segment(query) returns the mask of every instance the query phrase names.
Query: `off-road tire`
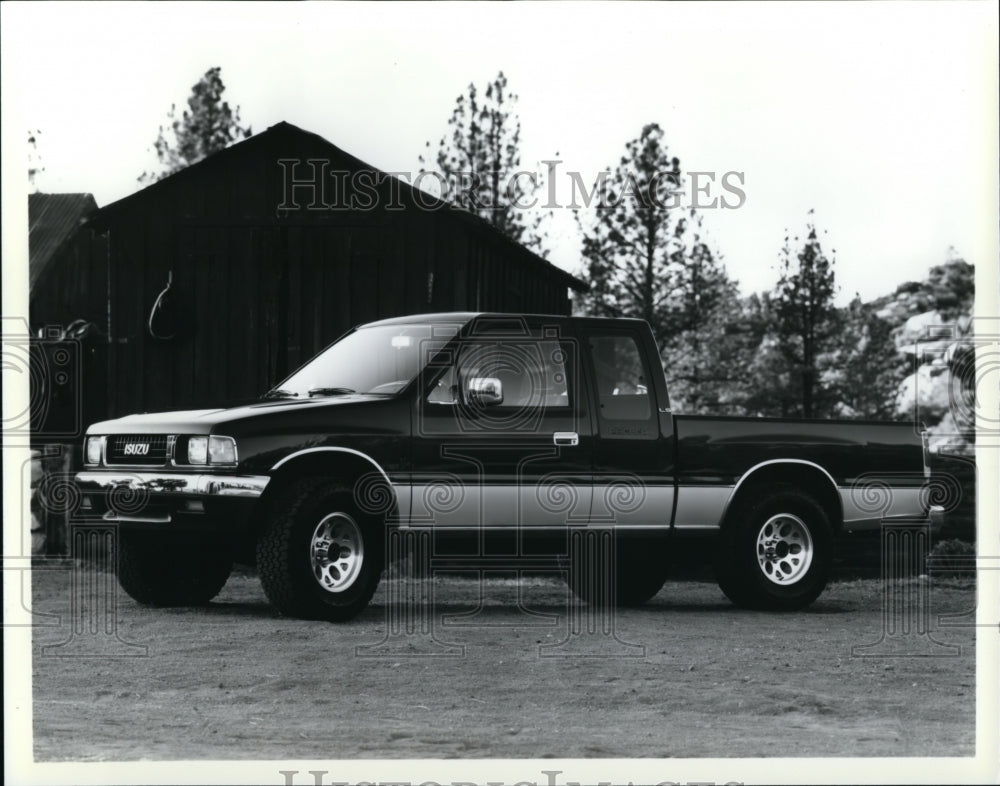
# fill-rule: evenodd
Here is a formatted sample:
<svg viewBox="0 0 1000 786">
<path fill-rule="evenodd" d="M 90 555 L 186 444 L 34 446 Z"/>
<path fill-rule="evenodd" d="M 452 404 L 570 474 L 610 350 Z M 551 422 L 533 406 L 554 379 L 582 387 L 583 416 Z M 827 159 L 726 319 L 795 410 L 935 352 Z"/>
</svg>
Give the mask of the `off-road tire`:
<svg viewBox="0 0 1000 786">
<path fill-rule="evenodd" d="M 807 607 L 821 594 L 828 580 L 833 553 L 832 527 L 827 513 L 814 497 L 790 485 L 776 485 L 759 493 L 746 495 L 728 516 L 716 543 L 714 567 L 718 583 L 725 595 L 738 607 L 789 612 Z"/>
<path fill-rule="evenodd" d="M 182 538 L 169 534 L 126 531 L 118 532 L 116 540 L 118 581 L 123 590 L 139 603 L 157 606 L 194 606 L 207 604 L 222 590 L 232 570 L 233 560 L 228 548 L 222 543 Z"/>
<path fill-rule="evenodd" d="M 355 617 L 367 606 L 379 583 L 384 566 L 384 524 L 379 517 L 364 512 L 358 507 L 349 484 L 319 478 L 308 478 L 293 483 L 276 497 L 269 506 L 256 546 L 257 569 L 264 590 L 271 604 L 283 615 L 299 618 L 345 622 Z M 348 572 L 337 569 L 348 562 L 336 562 L 342 558 L 351 562 Z M 353 533 L 345 541 L 336 540 L 345 537 L 343 530 Z M 331 550 L 335 545 L 341 551 L 337 556 Z"/>
</svg>

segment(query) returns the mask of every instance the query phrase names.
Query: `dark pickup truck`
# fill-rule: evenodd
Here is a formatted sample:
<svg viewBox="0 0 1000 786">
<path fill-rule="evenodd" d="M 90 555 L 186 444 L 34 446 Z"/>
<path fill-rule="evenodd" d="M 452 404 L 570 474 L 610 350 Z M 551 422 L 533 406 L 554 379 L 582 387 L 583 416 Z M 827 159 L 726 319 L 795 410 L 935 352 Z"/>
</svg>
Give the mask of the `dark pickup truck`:
<svg viewBox="0 0 1000 786">
<path fill-rule="evenodd" d="M 84 441 L 85 469 L 78 474 L 85 514 L 118 527 L 118 582 L 139 602 L 163 605 L 203 604 L 220 592 L 235 561 L 255 563 L 268 599 L 285 615 L 341 621 L 352 618 L 369 603 L 389 559 L 391 535 L 425 531 L 440 543 L 473 541 L 480 550 L 496 543 L 503 554 L 552 552 L 564 555 L 572 587 L 584 600 L 630 604 L 646 602 L 664 585 L 669 555 L 682 547 L 712 559 L 721 589 L 736 605 L 779 610 L 802 609 L 821 593 L 827 580 L 835 535 L 897 519 L 933 521 L 939 512 L 928 504 L 926 443 L 916 424 L 674 415 L 660 359 L 649 325 L 639 320 L 448 312 L 389 319 L 357 327 L 255 402 L 230 408 L 134 415 L 92 425 Z M 574 534 L 612 532 L 609 560 L 595 563 L 572 546 Z"/>
</svg>

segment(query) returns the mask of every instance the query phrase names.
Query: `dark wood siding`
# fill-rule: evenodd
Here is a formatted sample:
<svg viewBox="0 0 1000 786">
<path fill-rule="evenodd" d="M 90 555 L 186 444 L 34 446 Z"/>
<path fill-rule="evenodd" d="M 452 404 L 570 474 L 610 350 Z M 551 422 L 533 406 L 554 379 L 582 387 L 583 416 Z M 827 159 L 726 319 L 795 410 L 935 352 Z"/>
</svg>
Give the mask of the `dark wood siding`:
<svg viewBox="0 0 1000 786">
<path fill-rule="evenodd" d="M 387 197 L 373 210 L 280 210 L 285 188 L 278 159 L 328 159 L 331 169 L 351 169 L 359 163 L 315 135 L 282 124 L 98 212 L 81 252 L 87 259 L 66 262 L 32 302 L 33 319 L 91 318 L 107 332 L 107 306 L 111 307 L 108 366 L 96 372 L 107 384 L 103 417 L 137 411 L 204 406 L 258 395 L 354 325 L 395 315 L 455 310 L 490 310 L 569 314 L 568 277 L 475 219 L 446 209 L 422 210 L 404 190 L 402 210 L 384 210 Z M 171 327 L 172 338 L 155 338 L 148 329 L 150 311 L 170 279 L 170 305 L 158 314 L 158 321 Z"/>
</svg>

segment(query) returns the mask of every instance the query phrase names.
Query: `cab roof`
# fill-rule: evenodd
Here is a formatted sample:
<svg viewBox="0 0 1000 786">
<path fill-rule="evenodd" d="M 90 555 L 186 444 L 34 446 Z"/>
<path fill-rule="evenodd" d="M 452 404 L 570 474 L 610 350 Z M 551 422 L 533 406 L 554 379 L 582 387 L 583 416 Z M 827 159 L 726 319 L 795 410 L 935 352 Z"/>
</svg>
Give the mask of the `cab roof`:
<svg viewBox="0 0 1000 786">
<path fill-rule="evenodd" d="M 517 312 L 456 312 L 423 313 L 389 318 L 363 324 L 357 327 L 365 327 L 432 323 L 464 325 L 476 318 L 494 319 L 518 319 L 522 318 L 564 322 L 603 322 L 610 321 L 630 323 L 643 323 L 642 319 L 628 318 L 594 317 L 577 317 L 561 315 L 523 313 Z"/>
</svg>

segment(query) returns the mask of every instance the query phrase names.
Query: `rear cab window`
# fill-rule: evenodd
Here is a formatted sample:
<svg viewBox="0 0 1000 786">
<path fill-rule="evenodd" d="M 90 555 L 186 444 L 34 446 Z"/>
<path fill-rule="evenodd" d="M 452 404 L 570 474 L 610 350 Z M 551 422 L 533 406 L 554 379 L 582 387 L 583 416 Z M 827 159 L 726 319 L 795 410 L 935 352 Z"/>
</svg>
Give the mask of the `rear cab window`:
<svg viewBox="0 0 1000 786">
<path fill-rule="evenodd" d="M 653 373 L 663 373 L 659 368 L 651 369 L 636 331 L 625 328 L 588 325 L 584 331 L 583 346 L 592 375 L 600 436 L 618 438 L 655 439 L 659 433 L 657 405 L 654 390 Z"/>
</svg>

